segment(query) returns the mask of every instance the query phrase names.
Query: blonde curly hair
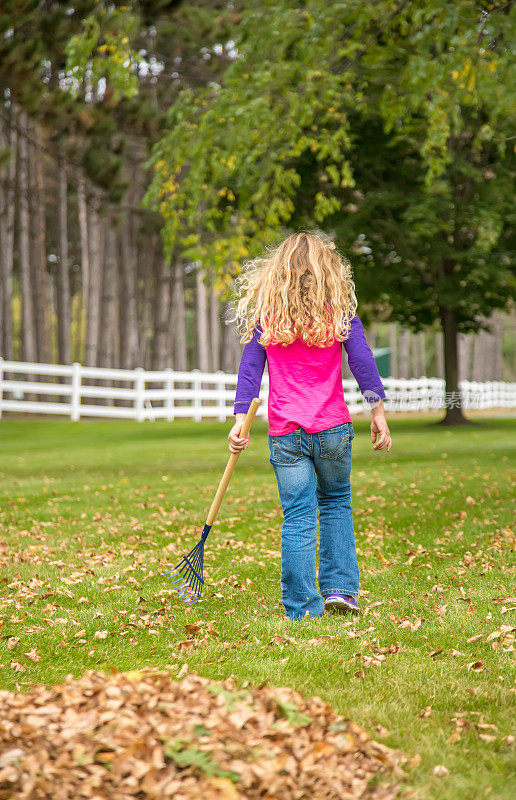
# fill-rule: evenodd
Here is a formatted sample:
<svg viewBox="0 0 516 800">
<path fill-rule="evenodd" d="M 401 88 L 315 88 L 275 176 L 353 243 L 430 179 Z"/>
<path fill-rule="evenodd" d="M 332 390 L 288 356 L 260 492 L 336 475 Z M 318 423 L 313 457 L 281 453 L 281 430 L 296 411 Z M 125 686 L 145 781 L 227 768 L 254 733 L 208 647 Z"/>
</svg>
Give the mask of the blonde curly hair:
<svg viewBox="0 0 516 800">
<path fill-rule="evenodd" d="M 241 344 L 249 342 L 258 323 L 262 329 L 260 343 L 265 347 L 272 343 L 288 345 L 298 338 L 310 346 L 328 347 L 336 340 L 344 341 L 349 334 L 350 322 L 356 312 L 357 303 L 351 265 L 347 258 L 339 254 L 330 238 L 322 233 L 301 232 L 288 237 L 266 256 L 247 262 L 242 273 L 237 280 L 237 298 L 235 314 Z"/>
</svg>

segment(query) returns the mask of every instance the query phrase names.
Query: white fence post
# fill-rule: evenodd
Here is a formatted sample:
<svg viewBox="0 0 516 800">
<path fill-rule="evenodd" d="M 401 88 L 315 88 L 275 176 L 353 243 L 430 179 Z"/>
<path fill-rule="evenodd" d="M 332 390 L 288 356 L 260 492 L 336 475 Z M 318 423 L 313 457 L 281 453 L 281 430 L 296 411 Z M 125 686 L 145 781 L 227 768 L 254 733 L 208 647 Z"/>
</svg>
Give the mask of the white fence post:
<svg viewBox="0 0 516 800">
<path fill-rule="evenodd" d="M 135 419 L 140 422 L 144 420 L 145 415 L 144 406 L 144 394 L 145 380 L 144 371 L 141 367 L 135 368 L 134 389 L 135 395 L 134 399 Z"/>
<path fill-rule="evenodd" d="M 166 391 L 165 406 L 167 410 L 166 418 L 169 422 L 174 420 L 174 374 L 172 369 L 168 368 L 165 370 L 166 376 L 164 380 L 164 388 Z"/>
<path fill-rule="evenodd" d="M 72 421 L 78 421 L 80 418 L 80 410 L 81 396 L 80 392 L 81 384 L 81 364 L 75 361 L 72 366 L 73 368 L 71 385 L 70 416 Z"/>
<path fill-rule="evenodd" d="M 0 359 L 0 419 L 2 416 L 2 408 L 3 388 L 3 377 L 4 373 L 3 364 L 4 360 L 1 356 Z"/>
<path fill-rule="evenodd" d="M 193 370 L 194 375 L 193 384 L 193 390 L 194 394 L 193 401 L 193 406 L 194 412 L 193 419 L 198 422 L 200 422 L 202 418 L 202 410 L 201 387 L 201 382 L 198 376 L 201 376 L 200 370 Z"/>
</svg>

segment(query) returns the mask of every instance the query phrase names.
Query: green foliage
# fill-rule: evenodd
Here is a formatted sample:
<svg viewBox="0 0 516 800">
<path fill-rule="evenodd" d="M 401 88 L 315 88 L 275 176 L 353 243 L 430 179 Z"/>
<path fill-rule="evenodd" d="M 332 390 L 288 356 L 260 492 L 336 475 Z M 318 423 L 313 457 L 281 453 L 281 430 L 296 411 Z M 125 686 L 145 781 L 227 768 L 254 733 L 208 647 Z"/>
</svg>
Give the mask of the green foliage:
<svg viewBox="0 0 516 800">
<path fill-rule="evenodd" d="M 301 712 L 294 702 L 284 701 L 278 698 L 278 706 L 282 714 L 290 725 L 293 727 L 303 727 L 309 725 L 313 720 L 309 717 Z"/>
<path fill-rule="evenodd" d="M 172 759 L 179 768 L 186 768 L 191 767 L 203 773 L 209 777 L 225 777 L 236 783 L 240 780 L 239 774 L 230 770 L 224 770 L 211 760 L 209 753 L 201 750 L 185 740 L 179 739 L 173 742 L 165 742 L 164 751 L 166 757 Z"/>
<path fill-rule="evenodd" d="M 95 86 L 101 78 L 105 78 L 108 86 L 112 88 L 115 101 L 123 97 L 131 98 L 139 92 L 138 68 L 142 62 L 142 57 L 131 45 L 131 41 L 139 31 L 138 18 L 127 5 L 117 7 L 112 3 L 98 2 L 95 8 L 95 12 L 84 19 L 81 31 L 70 38 L 65 48 L 67 59 L 66 68 L 72 79 L 69 85 L 69 90 L 75 97 L 84 91 L 84 86 Z"/>
<path fill-rule="evenodd" d="M 248 696 L 248 691 L 230 691 L 218 686 L 208 686 L 207 688 L 210 693 L 218 696 L 222 696 L 229 711 L 233 710 L 237 704 L 245 700 Z"/>
<path fill-rule="evenodd" d="M 309 0 L 301 6 L 289 0 L 262 0 L 245 9 L 237 37 L 238 54 L 218 82 L 200 91 L 184 90 L 169 112 L 167 130 L 153 152 L 154 180 L 147 194 L 147 204 L 162 213 L 164 237 L 169 254 L 178 244 L 188 256 L 215 267 L 227 278 L 239 271 L 242 256 L 257 253 L 287 229 L 324 225 L 336 231 L 339 243 L 354 255 L 362 297 L 380 306 L 390 305 L 394 316 L 414 328 L 436 321 L 446 306 L 454 309 L 459 330 L 477 330 L 479 317 L 505 305 L 515 286 L 510 253 L 512 248 L 514 148 L 510 141 L 515 105 L 505 87 L 514 83 L 514 66 L 509 45 L 515 31 L 515 8 L 488 3 L 482 11 L 470 0 L 445 5 L 437 1 L 409 3 L 391 0 L 337 3 Z"/>
</svg>

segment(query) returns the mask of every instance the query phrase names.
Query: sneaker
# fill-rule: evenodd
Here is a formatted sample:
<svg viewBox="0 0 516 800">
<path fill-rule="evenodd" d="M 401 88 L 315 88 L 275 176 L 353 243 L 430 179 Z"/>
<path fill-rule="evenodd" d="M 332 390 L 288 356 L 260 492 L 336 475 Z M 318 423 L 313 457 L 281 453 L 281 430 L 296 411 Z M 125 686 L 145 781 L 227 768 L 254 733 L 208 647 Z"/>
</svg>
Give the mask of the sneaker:
<svg viewBox="0 0 516 800">
<path fill-rule="evenodd" d="M 354 597 L 346 595 L 336 594 L 324 595 L 325 611 L 338 612 L 342 613 L 345 612 L 359 613 L 360 609 L 358 602 Z"/>
</svg>

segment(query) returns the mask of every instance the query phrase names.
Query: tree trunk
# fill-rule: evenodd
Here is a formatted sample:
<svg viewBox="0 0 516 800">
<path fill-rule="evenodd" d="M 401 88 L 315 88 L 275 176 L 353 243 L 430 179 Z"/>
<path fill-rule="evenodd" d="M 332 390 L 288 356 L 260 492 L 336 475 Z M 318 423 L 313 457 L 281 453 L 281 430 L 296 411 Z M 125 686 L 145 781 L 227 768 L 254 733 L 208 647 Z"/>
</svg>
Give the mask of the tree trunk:
<svg viewBox="0 0 516 800">
<path fill-rule="evenodd" d="M 41 150 L 31 146 L 32 166 L 31 171 L 34 177 L 34 190 L 33 194 L 35 209 L 35 219 L 36 223 L 33 271 L 33 291 L 36 331 L 37 357 L 39 362 L 46 363 L 50 362 L 50 349 L 48 307 L 48 291 L 46 237 L 46 204 L 43 162 L 43 155 Z M 38 141 L 38 134 L 35 130 L 34 135 Z"/>
<path fill-rule="evenodd" d="M 236 324 L 227 322 L 227 318 L 231 311 L 231 305 L 226 303 L 224 309 L 224 323 L 222 333 L 222 368 L 225 373 L 233 373 L 237 372 L 241 356 L 242 349 L 236 328 Z"/>
<path fill-rule="evenodd" d="M 442 331 L 436 331 L 434 339 L 435 344 L 436 364 L 436 377 L 443 379 L 444 377 L 444 344 Z"/>
<path fill-rule="evenodd" d="M 416 378 L 420 376 L 419 351 L 419 344 L 417 334 L 410 332 L 409 336 L 410 354 L 410 364 L 411 364 L 409 373 L 410 377 Z"/>
<path fill-rule="evenodd" d="M 13 266 L 15 222 L 15 199 L 17 164 L 17 132 L 14 107 L 11 107 L 11 120 L 5 136 L 5 145 L 10 149 L 10 158 L 6 172 L 3 196 L 4 205 L 2 209 L 2 238 L 0 258 L 0 282 L 2 290 L 1 297 L 2 308 L 0 314 L 1 323 L 0 340 L 0 354 L 8 361 L 13 359 L 12 301 L 13 289 Z"/>
<path fill-rule="evenodd" d="M 80 325 L 79 328 L 80 333 L 79 337 L 81 344 L 81 360 L 85 360 L 88 308 L 88 297 L 90 282 L 90 254 L 88 234 L 88 214 L 86 188 L 85 178 L 82 169 L 78 168 L 76 171 L 77 193 L 78 217 L 80 237 L 81 257 L 81 288 L 82 296 Z"/>
<path fill-rule="evenodd" d="M 103 246 L 101 225 L 99 217 L 100 199 L 95 192 L 91 198 L 88 230 L 89 236 L 89 268 L 87 294 L 87 325 L 85 351 L 85 363 L 89 366 L 97 366 L 100 334 L 100 312 L 102 277 L 102 250 Z"/>
<path fill-rule="evenodd" d="M 19 154 L 20 163 L 19 178 L 19 202 L 20 216 L 19 235 L 20 257 L 21 296 L 22 304 L 22 329 L 21 333 L 22 351 L 22 359 L 29 362 L 35 362 L 37 356 L 32 295 L 30 259 L 30 227 L 28 193 L 29 184 L 28 145 L 26 136 L 28 121 L 23 111 L 20 115 L 20 126 L 21 130 Z"/>
<path fill-rule="evenodd" d="M 219 308 L 218 298 L 213 286 L 213 272 L 211 275 L 210 298 L 210 359 L 211 363 L 210 370 L 215 371 L 220 370 L 220 331 Z"/>
<path fill-rule="evenodd" d="M 400 331 L 399 338 L 398 369 L 398 378 L 408 378 L 409 374 L 409 357 L 410 333 L 407 329 L 402 327 Z"/>
<path fill-rule="evenodd" d="M 173 331 L 173 366 L 176 371 L 187 371 L 188 367 L 186 329 L 186 318 L 184 288 L 184 278 L 183 265 L 179 260 L 175 260 L 172 274 L 171 330 Z"/>
<path fill-rule="evenodd" d="M 488 332 L 484 330 L 480 330 L 475 336 L 473 347 L 473 359 L 472 380 L 477 381 L 484 381 L 489 379 L 490 369 L 489 358 L 490 360 L 489 347 L 489 336 Z"/>
<path fill-rule="evenodd" d="M 421 331 L 418 333 L 419 351 L 419 358 L 420 364 L 421 376 L 426 376 L 427 372 L 426 357 L 426 340 L 425 331 Z"/>
<path fill-rule="evenodd" d="M 65 159 L 61 157 L 58 163 L 58 198 L 59 220 L 59 260 L 57 280 L 57 318 L 58 340 L 58 359 L 60 364 L 69 364 L 71 360 L 70 335 L 70 289 L 68 265 L 68 224 L 67 201 L 67 177 Z"/>
<path fill-rule="evenodd" d="M 209 367 L 208 317 L 207 289 L 203 279 L 203 273 L 199 267 L 196 276 L 197 321 L 198 359 L 198 368 L 203 372 L 209 372 Z"/>
<path fill-rule="evenodd" d="M 446 307 L 440 307 L 440 315 L 444 339 L 444 350 L 445 398 L 446 414 L 440 424 L 449 425 L 469 424 L 469 420 L 464 417 L 462 411 L 462 400 L 459 387 L 458 342 L 458 332 L 456 316 L 454 311 Z"/>
<path fill-rule="evenodd" d="M 120 359 L 122 368 L 131 369 L 136 366 L 138 350 L 138 331 L 136 285 L 136 260 L 134 256 L 134 248 L 132 240 L 131 221 L 129 215 L 122 224 L 121 233 L 121 241 L 122 257 L 120 263 L 120 295 L 121 299 L 120 310 Z"/>
<path fill-rule="evenodd" d="M 114 359 L 116 347 L 117 323 L 118 274 L 117 259 L 117 236 L 112 220 L 109 219 L 106 234 L 106 239 L 104 265 L 102 280 L 102 293 L 101 314 L 102 324 L 99 342 L 99 351 L 98 362 L 100 367 L 114 367 Z"/>
<path fill-rule="evenodd" d="M 471 334 L 459 334 L 458 354 L 459 362 L 459 381 L 466 380 L 470 380 L 471 370 L 471 359 L 473 342 Z"/>
<path fill-rule="evenodd" d="M 503 318 L 501 312 L 495 311 L 493 315 L 493 356 L 492 360 L 493 366 L 493 380 L 500 381 L 503 379 Z"/>
<path fill-rule="evenodd" d="M 391 377 L 398 377 L 398 358 L 397 335 L 397 323 L 393 322 L 389 324 L 389 337 L 390 359 L 390 371 Z"/>
<path fill-rule="evenodd" d="M 3 291 L 2 295 L 3 309 L 2 317 L 3 331 L 3 356 L 8 360 L 13 359 L 13 331 L 12 308 L 13 286 L 13 271 L 15 228 L 15 214 L 16 206 L 15 202 L 16 190 L 18 138 L 16 115 L 15 107 L 12 105 L 9 135 L 10 158 L 7 176 L 5 230 L 5 241 L 2 246 L 2 279 Z"/>
<path fill-rule="evenodd" d="M 376 343 L 377 328 L 377 324 L 372 322 L 368 328 L 366 338 L 371 350 L 374 350 Z"/>
<path fill-rule="evenodd" d="M 161 370 L 171 365 L 171 354 L 168 346 L 169 340 L 170 300 L 170 279 L 169 268 L 163 255 L 159 259 L 156 281 L 154 300 L 154 333 L 152 347 L 151 367 L 155 370 Z"/>
<path fill-rule="evenodd" d="M 161 253 L 159 249 L 159 242 L 154 234 L 149 245 L 137 260 L 137 263 L 141 265 L 140 281 L 142 285 L 140 307 L 138 365 L 144 368 L 149 368 L 151 355 L 150 338 L 152 334 L 153 292 L 155 281 L 155 275 L 154 277 L 156 257 L 161 257 Z"/>
<path fill-rule="evenodd" d="M 3 262 L 4 256 L 3 251 L 5 239 L 6 224 L 5 213 L 6 206 L 5 201 L 5 187 L 2 175 L 0 182 L 0 357 L 3 357 L 3 314 L 4 300 L 3 283 L 4 267 Z M 2 146 L 3 142 L 0 142 L 0 146 Z"/>
</svg>

